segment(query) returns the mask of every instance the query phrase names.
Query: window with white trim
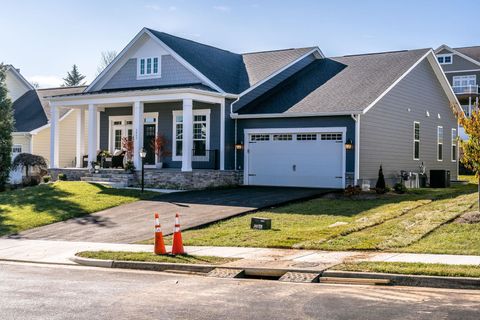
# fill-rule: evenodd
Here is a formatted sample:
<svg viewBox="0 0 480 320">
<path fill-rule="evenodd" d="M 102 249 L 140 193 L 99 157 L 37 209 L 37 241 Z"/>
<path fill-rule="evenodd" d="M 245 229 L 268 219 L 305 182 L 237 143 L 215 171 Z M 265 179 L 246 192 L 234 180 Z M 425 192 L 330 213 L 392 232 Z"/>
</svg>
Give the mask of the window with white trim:
<svg viewBox="0 0 480 320">
<path fill-rule="evenodd" d="M 439 161 L 443 161 L 443 145 L 444 135 L 443 128 L 442 126 L 438 126 L 437 129 L 437 160 Z"/>
<path fill-rule="evenodd" d="M 420 123 L 418 122 L 414 122 L 413 145 L 414 143 L 413 150 L 413 159 L 415 160 L 419 160 L 420 158 Z"/>
<path fill-rule="evenodd" d="M 161 70 L 161 57 L 147 57 L 143 58 L 139 58 L 137 62 L 137 78 L 155 78 L 160 77 Z"/>
<path fill-rule="evenodd" d="M 456 162 L 457 160 L 457 130 L 458 129 L 452 128 L 451 133 L 452 142 L 451 140 L 452 150 L 452 159 L 451 157 L 452 162 Z"/>
<path fill-rule="evenodd" d="M 208 161 L 208 155 L 207 153 L 210 147 L 209 144 L 210 112 L 210 110 L 193 110 L 193 160 L 198 161 Z M 173 138 L 173 161 L 180 161 L 181 159 L 183 148 L 183 118 L 182 111 L 173 111 L 173 127 L 174 131 Z"/>
<path fill-rule="evenodd" d="M 444 64 L 452 64 L 453 62 L 453 54 L 440 54 L 442 55 L 437 55 L 437 59 L 439 63 L 443 65 Z"/>
</svg>

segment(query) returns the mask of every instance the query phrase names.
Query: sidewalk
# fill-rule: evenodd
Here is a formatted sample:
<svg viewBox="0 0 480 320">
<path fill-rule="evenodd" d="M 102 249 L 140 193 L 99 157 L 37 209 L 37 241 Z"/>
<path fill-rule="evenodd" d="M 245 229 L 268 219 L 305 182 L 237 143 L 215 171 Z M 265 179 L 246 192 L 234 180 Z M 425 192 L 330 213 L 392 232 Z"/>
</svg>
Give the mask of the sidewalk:
<svg viewBox="0 0 480 320">
<path fill-rule="evenodd" d="M 307 250 L 255 248 L 231 247 L 209 247 L 185 247 L 187 253 L 195 255 L 242 258 L 241 262 L 242 266 L 262 266 L 289 267 L 294 266 L 298 268 L 323 269 L 343 262 L 364 261 L 410 262 L 473 265 L 480 265 L 480 256 L 424 254 L 396 253 L 372 252 L 342 252 Z M 76 264 L 69 259 L 79 251 L 96 251 L 100 250 L 119 251 L 153 252 L 153 245 L 123 244 L 37 240 L 13 239 L 0 239 L 0 260 L 11 260 L 35 262 L 39 263 Z M 231 263 L 232 267 L 241 261 Z"/>
</svg>

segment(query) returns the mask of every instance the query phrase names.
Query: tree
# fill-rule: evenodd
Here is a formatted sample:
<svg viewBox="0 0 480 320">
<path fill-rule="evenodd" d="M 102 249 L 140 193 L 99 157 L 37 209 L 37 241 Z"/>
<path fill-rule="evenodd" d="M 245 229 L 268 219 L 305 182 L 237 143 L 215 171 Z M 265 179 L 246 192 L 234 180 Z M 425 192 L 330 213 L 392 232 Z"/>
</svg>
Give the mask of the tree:
<svg viewBox="0 0 480 320">
<path fill-rule="evenodd" d="M 47 171 L 47 164 L 45 158 L 39 155 L 35 155 L 27 153 L 19 153 L 15 158 L 11 167 L 15 170 L 19 168 L 25 168 L 25 173 L 26 177 L 30 177 L 30 169 L 37 169 L 41 171 Z"/>
<path fill-rule="evenodd" d="M 36 89 L 40 88 L 40 86 L 38 82 L 31 82 L 31 85 Z"/>
<path fill-rule="evenodd" d="M 12 133 L 14 129 L 14 121 L 12 104 L 11 100 L 7 97 L 6 76 L 6 66 L 2 63 L 0 63 L 0 191 L 4 189 L 7 182 L 8 182 L 11 168 L 12 137 Z"/>
<path fill-rule="evenodd" d="M 117 55 L 117 52 L 115 51 L 105 51 L 101 53 L 101 60 L 99 65 L 97 68 L 97 76 L 114 60 Z"/>
<path fill-rule="evenodd" d="M 479 194 L 478 203 L 480 209 L 480 114 L 479 105 L 477 104 L 474 109 L 470 117 L 466 117 L 463 113 L 461 114 L 457 113 L 459 120 L 460 125 L 464 128 L 465 132 L 469 137 L 469 139 L 465 141 L 461 141 L 461 146 L 463 150 L 463 155 L 461 160 L 465 167 L 473 171 L 478 179 L 479 183 Z"/>
<path fill-rule="evenodd" d="M 381 164 L 379 170 L 378 174 L 378 178 L 376 184 L 375 191 L 376 189 L 377 194 L 384 194 L 386 191 L 386 185 L 384 176 L 383 171 L 382 165 Z"/>
<path fill-rule="evenodd" d="M 67 75 L 64 79 L 63 77 L 64 83 L 62 86 L 66 87 L 77 86 L 85 84 L 86 83 L 82 81 L 85 79 L 85 75 L 83 75 L 78 71 L 78 67 L 74 64 L 71 71 L 66 73 Z"/>
</svg>

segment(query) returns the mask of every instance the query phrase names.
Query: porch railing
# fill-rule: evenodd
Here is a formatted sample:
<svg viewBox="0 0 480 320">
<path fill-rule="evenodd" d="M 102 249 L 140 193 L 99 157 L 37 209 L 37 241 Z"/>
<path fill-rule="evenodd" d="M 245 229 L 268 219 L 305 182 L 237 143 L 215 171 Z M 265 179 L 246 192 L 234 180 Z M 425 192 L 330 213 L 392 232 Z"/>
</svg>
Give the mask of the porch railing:
<svg viewBox="0 0 480 320">
<path fill-rule="evenodd" d="M 219 169 L 218 156 L 218 150 L 199 150 L 193 149 L 192 157 L 192 168 L 195 169 L 212 169 L 217 170 Z"/>
<path fill-rule="evenodd" d="M 464 86 L 452 86 L 454 93 L 459 94 L 478 94 L 479 90 L 479 86 L 477 85 L 468 85 Z"/>
</svg>

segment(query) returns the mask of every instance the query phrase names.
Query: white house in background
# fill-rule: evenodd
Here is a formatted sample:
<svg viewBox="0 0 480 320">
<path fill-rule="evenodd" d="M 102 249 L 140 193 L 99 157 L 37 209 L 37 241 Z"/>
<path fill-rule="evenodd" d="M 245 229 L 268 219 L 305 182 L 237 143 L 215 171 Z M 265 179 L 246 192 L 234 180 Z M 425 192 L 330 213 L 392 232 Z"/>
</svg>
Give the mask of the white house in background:
<svg viewBox="0 0 480 320">
<path fill-rule="evenodd" d="M 12 154 L 13 158 L 20 153 L 29 153 L 41 155 L 49 161 L 50 147 L 50 126 L 49 122 L 50 114 L 48 103 L 44 97 L 57 94 L 68 94 L 81 92 L 87 87 L 68 87 L 44 89 L 36 89 L 21 75 L 20 70 L 8 64 L 6 71 L 6 84 L 9 96 L 13 103 L 14 116 L 15 122 L 15 130 L 12 135 L 13 141 Z M 59 159 L 59 163 L 64 166 L 71 166 L 75 164 L 75 132 L 76 120 L 74 115 L 71 110 L 64 109 L 59 116 L 59 125 L 62 129 L 63 134 L 61 139 L 63 147 L 62 154 Z M 11 173 L 11 182 L 16 183 L 21 182 L 22 174 L 19 170 Z"/>
</svg>

